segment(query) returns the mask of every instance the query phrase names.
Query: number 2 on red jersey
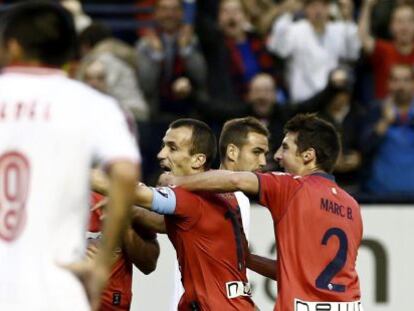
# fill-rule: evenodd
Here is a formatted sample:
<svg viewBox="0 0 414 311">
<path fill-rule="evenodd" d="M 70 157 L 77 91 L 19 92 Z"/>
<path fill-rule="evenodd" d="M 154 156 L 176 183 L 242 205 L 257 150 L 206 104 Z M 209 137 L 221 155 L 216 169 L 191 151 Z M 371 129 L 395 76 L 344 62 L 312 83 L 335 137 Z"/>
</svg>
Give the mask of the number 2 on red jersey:
<svg viewBox="0 0 414 311">
<path fill-rule="evenodd" d="M 315 282 L 316 287 L 322 289 L 338 292 L 344 292 L 346 289 L 344 285 L 331 283 L 331 281 L 335 276 L 336 274 L 340 272 L 345 265 L 347 257 L 348 245 L 348 241 L 346 233 L 342 229 L 333 227 L 326 231 L 322 239 L 322 245 L 327 245 L 328 241 L 332 236 L 336 236 L 339 240 L 339 248 L 336 255 L 332 261 L 328 264 L 318 277 Z"/>
<path fill-rule="evenodd" d="M 26 212 L 25 208 L 29 190 L 30 170 L 29 160 L 21 153 L 16 151 L 10 151 L 0 155 L 0 239 L 10 242 L 18 238 L 25 224 Z"/>
</svg>

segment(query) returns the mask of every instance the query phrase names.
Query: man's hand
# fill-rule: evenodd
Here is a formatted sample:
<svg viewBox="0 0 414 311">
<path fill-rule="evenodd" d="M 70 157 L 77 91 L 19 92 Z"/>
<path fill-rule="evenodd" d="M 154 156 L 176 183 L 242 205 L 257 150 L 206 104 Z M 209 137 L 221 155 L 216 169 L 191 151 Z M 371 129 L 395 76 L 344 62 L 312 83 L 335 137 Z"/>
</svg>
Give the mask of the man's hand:
<svg viewBox="0 0 414 311">
<path fill-rule="evenodd" d="M 387 122 L 389 124 L 393 124 L 395 121 L 397 116 L 395 106 L 391 99 L 389 99 L 385 101 L 382 108 L 382 116 L 383 120 Z"/>
<path fill-rule="evenodd" d="M 157 186 L 169 186 L 174 185 L 174 175 L 168 172 L 164 172 L 164 173 L 160 175 Z"/>
<path fill-rule="evenodd" d="M 348 76 L 348 72 L 343 68 L 338 68 L 334 70 L 330 76 L 329 84 L 335 89 L 342 89 L 347 87 L 350 82 L 350 77 Z"/>
<path fill-rule="evenodd" d="M 183 25 L 180 30 L 178 36 L 178 44 L 181 49 L 185 48 L 191 44 L 193 40 L 194 31 L 193 26 L 186 24 L 187 25 Z"/>
<path fill-rule="evenodd" d="M 372 8 L 377 4 L 378 0 L 365 0 L 363 4 L 364 5 L 370 8 Z"/>
<path fill-rule="evenodd" d="M 72 264 L 64 265 L 63 268 L 65 268 L 74 274 L 80 281 L 84 287 L 93 311 L 97 311 L 99 309 L 101 298 L 101 294 L 108 280 L 110 274 L 108 268 L 96 264 L 95 261 L 87 260 L 83 260 Z"/>
<path fill-rule="evenodd" d="M 380 119 L 378 121 L 375 127 L 375 130 L 377 134 L 381 136 L 385 134 L 387 131 L 390 125 L 394 123 L 397 117 L 395 107 L 393 102 L 391 98 L 389 98 L 383 103 L 382 110 L 382 115 Z"/>
<path fill-rule="evenodd" d="M 292 14 L 293 14 L 303 9 L 303 1 L 297 0 L 285 0 L 282 4 L 282 8 L 283 10 Z"/>
<path fill-rule="evenodd" d="M 189 79 L 185 77 L 181 77 L 179 78 L 173 82 L 172 86 L 172 90 L 175 96 L 180 99 L 183 99 L 189 96 L 192 90 L 192 88 L 191 83 Z"/>
<path fill-rule="evenodd" d="M 161 40 L 155 31 L 151 29 L 147 30 L 143 40 L 148 43 L 149 47 L 153 50 L 157 52 L 163 52 L 163 46 Z"/>
</svg>

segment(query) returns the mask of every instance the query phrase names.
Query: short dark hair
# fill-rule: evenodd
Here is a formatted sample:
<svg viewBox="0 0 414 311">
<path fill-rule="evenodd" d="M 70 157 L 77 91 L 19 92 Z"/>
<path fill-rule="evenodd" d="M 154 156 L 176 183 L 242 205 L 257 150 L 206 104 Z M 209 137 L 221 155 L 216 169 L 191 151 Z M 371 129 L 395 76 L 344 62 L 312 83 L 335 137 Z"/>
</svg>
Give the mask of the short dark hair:
<svg viewBox="0 0 414 311">
<path fill-rule="evenodd" d="M 332 124 L 326 121 L 321 119 L 314 114 L 298 114 L 287 122 L 284 128 L 285 135 L 287 132 L 298 133 L 296 142 L 299 153 L 303 152 L 310 148 L 314 148 L 316 155 L 316 163 L 319 168 L 326 172 L 331 173 L 333 170 L 341 150 L 341 144 L 338 133 Z"/>
<path fill-rule="evenodd" d="M 216 156 L 217 152 L 217 145 L 216 138 L 212 130 L 207 124 L 202 121 L 194 119 L 188 118 L 182 118 L 184 119 L 179 119 L 173 122 L 169 125 L 169 128 L 174 129 L 182 127 L 187 127 L 191 129 L 192 133 L 190 154 L 193 155 L 199 153 L 206 155 L 206 162 L 204 166 L 205 169 L 210 169 L 213 162 Z"/>
<path fill-rule="evenodd" d="M 12 6 L 5 14 L 2 18 L 1 33 L 2 40 L 1 44 L 6 45 L 9 40 L 15 39 L 23 49 L 24 56 L 27 58 L 37 60 L 43 64 L 55 67 L 63 66 L 74 54 L 76 46 L 76 32 L 73 20 L 71 14 L 58 4 L 46 1 L 31 1 Z"/>
<path fill-rule="evenodd" d="M 224 125 L 220 135 L 219 144 L 220 159 L 223 161 L 225 159 L 227 147 L 229 144 L 233 144 L 240 148 L 246 143 L 248 134 L 253 132 L 264 136 L 269 137 L 269 132 L 267 128 L 257 119 L 253 117 L 246 117 L 242 118 L 238 118 L 227 121 Z"/>
<path fill-rule="evenodd" d="M 112 33 L 110 28 L 106 25 L 100 22 L 93 22 L 93 23 L 82 31 L 79 35 L 79 37 L 78 41 L 80 46 L 85 45 L 86 45 L 91 48 L 92 48 L 97 44 L 104 40 L 109 38 L 112 37 Z"/>
</svg>

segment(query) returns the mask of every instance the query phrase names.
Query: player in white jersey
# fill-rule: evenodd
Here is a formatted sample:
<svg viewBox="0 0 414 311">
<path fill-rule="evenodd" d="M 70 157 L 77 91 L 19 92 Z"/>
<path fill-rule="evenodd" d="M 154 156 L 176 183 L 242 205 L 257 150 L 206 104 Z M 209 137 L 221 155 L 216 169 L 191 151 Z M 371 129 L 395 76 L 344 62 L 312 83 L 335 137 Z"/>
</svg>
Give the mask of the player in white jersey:
<svg viewBox="0 0 414 311">
<path fill-rule="evenodd" d="M 135 185 L 139 158 L 137 147 L 128 131 L 125 119 L 114 101 L 78 82 L 70 80 L 59 69 L 70 57 L 76 38 L 72 20 L 69 14 L 56 4 L 33 1 L 12 8 L 2 19 L 1 32 L 2 56 L 6 56 L 7 65 L 0 76 L 0 310 L 15 311 L 55 311 L 62 310 L 79 311 L 91 310 L 84 287 L 93 303 L 99 300 L 99 294 L 109 273 L 112 252 L 115 248 L 127 220 L 128 208 Z M 110 179 L 110 203 L 102 246 L 93 267 L 82 261 L 85 248 L 85 234 L 89 211 L 88 207 L 89 191 L 89 171 L 93 163 L 105 163 Z"/>
</svg>

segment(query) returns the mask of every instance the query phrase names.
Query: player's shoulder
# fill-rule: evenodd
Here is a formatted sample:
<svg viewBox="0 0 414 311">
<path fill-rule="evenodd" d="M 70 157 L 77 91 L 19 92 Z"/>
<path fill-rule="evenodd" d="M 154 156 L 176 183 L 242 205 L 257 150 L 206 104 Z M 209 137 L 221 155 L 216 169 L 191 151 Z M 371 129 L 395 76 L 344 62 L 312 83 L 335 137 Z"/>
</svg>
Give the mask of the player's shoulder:
<svg viewBox="0 0 414 311">
<path fill-rule="evenodd" d="M 172 190 L 176 196 L 176 197 L 185 198 L 194 197 L 200 194 L 198 193 L 192 192 L 184 188 L 179 186 L 170 185 L 167 187 L 161 187 L 156 189 L 168 188 Z"/>
<path fill-rule="evenodd" d="M 296 183 L 300 183 L 303 182 L 303 177 L 301 176 L 283 172 L 275 171 L 271 171 L 269 172 L 263 173 L 259 173 L 257 174 L 259 177 L 262 176 L 273 179 L 282 179 L 287 181 L 291 181 Z"/>
<path fill-rule="evenodd" d="M 347 202 L 349 206 L 354 206 L 358 207 L 359 205 L 359 204 L 355 198 L 345 190 L 339 187 L 338 188 L 341 193 L 342 198 Z"/>
<path fill-rule="evenodd" d="M 83 83 L 79 81 L 71 79 L 67 79 L 66 83 L 67 87 L 65 87 L 65 96 L 68 96 L 67 100 L 69 100 L 74 109 L 80 110 L 83 115 L 93 115 L 95 119 L 98 118 L 104 119 L 105 118 L 111 118 L 121 113 L 121 109 L 115 99 L 94 89 Z"/>
<path fill-rule="evenodd" d="M 62 83 L 65 83 L 66 95 L 80 98 L 82 103 L 88 105 L 111 105 L 116 104 L 116 101 L 111 97 L 96 90 L 82 82 L 72 79 L 68 78 Z"/>
</svg>

